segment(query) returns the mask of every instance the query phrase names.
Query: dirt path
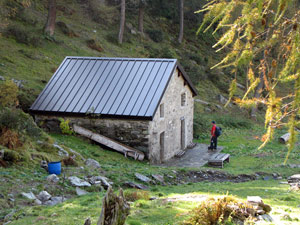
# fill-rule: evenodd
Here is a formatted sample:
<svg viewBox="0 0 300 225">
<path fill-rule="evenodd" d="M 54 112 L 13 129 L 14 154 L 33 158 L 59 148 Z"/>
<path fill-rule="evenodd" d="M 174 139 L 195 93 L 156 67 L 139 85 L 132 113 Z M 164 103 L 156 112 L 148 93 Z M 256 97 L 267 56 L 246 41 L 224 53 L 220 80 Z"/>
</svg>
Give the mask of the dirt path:
<svg viewBox="0 0 300 225">
<path fill-rule="evenodd" d="M 161 165 L 163 166 L 180 167 L 198 168 L 203 166 L 207 163 L 209 159 L 213 154 L 221 152 L 222 148 L 224 147 L 218 147 L 218 149 L 214 151 L 208 151 L 208 145 L 204 144 L 201 144 L 197 143 L 195 147 L 191 149 L 188 149 L 185 154 L 181 157 L 180 158 L 176 158 L 176 157 L 165 163 Z"/>
</svg>

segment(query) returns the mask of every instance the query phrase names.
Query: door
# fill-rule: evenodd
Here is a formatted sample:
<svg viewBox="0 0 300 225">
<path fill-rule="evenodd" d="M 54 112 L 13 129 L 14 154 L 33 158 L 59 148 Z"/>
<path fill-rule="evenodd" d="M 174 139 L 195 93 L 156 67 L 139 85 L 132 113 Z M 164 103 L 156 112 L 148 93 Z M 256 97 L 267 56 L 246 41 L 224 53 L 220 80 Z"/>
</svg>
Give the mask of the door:
<svg viewBox="0 0 300 225">
<path fill-rule="evenodd" d="M 183 118 L 181 118 L 181 136 L 180 134 L 181 138 L 181 149 L 184 150 L 186 146 L 186 134 L 185 123 L 185 119 Z"/>
<path fill-rule="evenodd" d="M 164 155 L 165 143 L 165 132 L 162 132 L 160 135 L 160 163 L 163 163 L 164 159 Z"/>
</svg>

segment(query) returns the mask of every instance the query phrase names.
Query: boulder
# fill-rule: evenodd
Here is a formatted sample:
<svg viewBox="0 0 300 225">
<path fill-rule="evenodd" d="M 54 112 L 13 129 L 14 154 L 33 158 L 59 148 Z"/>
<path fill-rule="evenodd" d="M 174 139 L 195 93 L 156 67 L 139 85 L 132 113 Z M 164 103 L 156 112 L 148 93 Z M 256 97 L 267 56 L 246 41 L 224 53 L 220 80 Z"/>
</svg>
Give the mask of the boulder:
<svg viewBox="0 0 300 225">
<path fill-rule="evenodd" d="M 107 178 L 103 176 L 94 176 L 87 179 L 88 180 L 90 184 L 94 185 L 96 184 L 100 184 L 106 189 L 112 185 L 112 182 L 109 182 L 108 178 Z"/>
<path fill-rule="evenodd" d="M 49 198 L 50 200 L 52 196 L 46 191 L 41 191 L 38 195 L 37 197 L 40 201 L 45 202 L 49 200 Z"/>
<path fill-rule="evenodd" d="M 266 214 L 258 216 L 259 221 L 260 220 L 263 220 L 267 222 L 273 222 L 274 221 L 272 217 L 270 215 Z"/>
<path fill-rule="evenodd" d="M 262 205 L 263 203 L 262 199 L 260 198 L 262 197 L 256 196 L 247 196 L 247 202 L 252 205 L 254 204 L 258 205 Z"/>
<path fill-rule="evenodd" d="M 124 184 L 125 186 L 138 189 L 145 190 L 150 189 L 148 187 L 142 184 L 140 184 L 132 182 L 125 182 Z"/>
<path fill-rule="evenodd" d="M 146 176 L 143 175 L 139 173 L 135 173 L 135 177 L 139 180 L 146 183 L 150 183 L 152 180 Z"/>
<path fill-rule="evenodd" d="M 46 178 L 47 182 L 56 184 L 57 183 L 59 182 L 59 178 L 56 174 L 52 174 L 50 175 Z"/>
<path fill-rule="evenodd" d="M 36 196 L 31 192 L 27 193 L 23 192 L 21 194 L 22 196 L 27 198 L 31 200 L 35 200 L 36 198 Z"/>
<path fill-rule="evenodd" d="M 63 197 L 52 197 L 51 199 L 45 202 L 44 201 L 44 205 L 51 206 L 53 206 L 63 202 Z"/>
<path fill-rule="evenodd" d="M 58 149 L 58 153 L 61 157 L 62 156 L 68 157 L 69 155 L 69 153 L 60 146 L 59 145 L 55 143 L 54 145 L 53 143 L 53 147 L 57 148 Z"/>
<path fill-rule="evenodd" d="M 97 169 L 101 168 L 100 163 L 95 160 L 90 158 L 85 161 L 85 165 L 91 168 L 92 169 Z"/>
<path fill-rule="evenodd" d="M 209 103 L 205 101 L 199 99 L 195 99 L 194 101 L 201 104 L 205 105 L 209 105 Z"/>
<path fill-rule="evenodd" d="M 5 78 L 2 76 L 0 76 L 0 80 L 3 81 L 5 81 Z"/>
<path fill-rule="evenodd" d="M 91 186 L 91 184 L 75 176 L 72 176 L 68 178 L 72 185 L 78 187 L 82 187 L 87 186 L 87 187 Z"/>
<path fill-rule="evenodd" d="M 42 205 L 42 203 L 39 199 L 35 199 L 34 201 L 35 205 Z"/>
<path fill-rule="evenodd" d="M 158 175 L 154 174 L 153 173 L 152 178 L 161 183 L 164 183 L 164 177 L 162 175 Z"/>
<path fill-rule="evenodd" d="M 84 190 L 79 188 L 80 187 L 76 187 L 76 193 L 79 197 L 80 196 L 88 194 L 88 192 Z"/>
<path fill-rule="evenodd" d="M 300 182 L 300 174 L 297 174 L 293 175 L 289 177 L 288 178 L 288 183 L 296 183 Z"/>
</svg>

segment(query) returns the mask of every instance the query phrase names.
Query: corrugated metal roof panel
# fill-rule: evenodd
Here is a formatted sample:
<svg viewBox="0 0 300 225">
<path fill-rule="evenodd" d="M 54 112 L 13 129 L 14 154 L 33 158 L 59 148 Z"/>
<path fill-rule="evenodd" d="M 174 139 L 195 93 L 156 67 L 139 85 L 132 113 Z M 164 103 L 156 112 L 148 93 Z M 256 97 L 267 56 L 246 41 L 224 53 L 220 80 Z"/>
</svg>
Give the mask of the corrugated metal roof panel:
<svg viewBox="0 0 300 225">
<path fill-rule="evenodd" d="M 109 58 L 87 57 L 66 57 L 58 69 L 34 103 L 31 108 L 32 112 L 86 114 L 86 113 L 99 114 L 108 116 L 145 117 L 149 118 L 153 117 L 164 92 L 176 66 L 179 66 L 176 59 L 151 59 L 129 58 Z M 196 94 L 195 89 L 181 67 L 179 67 L 191 89 L 194 94 Z"/>
</svg>

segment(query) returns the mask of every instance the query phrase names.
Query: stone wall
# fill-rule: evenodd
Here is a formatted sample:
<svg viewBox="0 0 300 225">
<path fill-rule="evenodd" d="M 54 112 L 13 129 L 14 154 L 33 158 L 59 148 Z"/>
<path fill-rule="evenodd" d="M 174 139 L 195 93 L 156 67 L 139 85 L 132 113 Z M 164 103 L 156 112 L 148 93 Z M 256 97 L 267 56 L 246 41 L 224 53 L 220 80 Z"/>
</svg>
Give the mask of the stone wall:
<svg viewBox="0 0 300 225">
<path fill-rule="evenodd" d="M 150 122 L 150 138 L 149 149 L 150 159 L 152 163 L 159 163 L 163 161 L 167 161 L 179 152 L 187 147 L 193 140 L 193 122 L 194 102 L 192 93 L 190 89 L 187 84 L 184 84 L 184 80 L 182 76 L 178 76 L 178 70 L 176 70 L 173 75 L 168 86 L 166 91 L 160 103 L 163 104 L 163 113 L 164 115 L 161 119 L 160 113 L 160 109 L 159 107 L 154 117 L 153 121 Z M 160 136 L 163 131 L 164 133 L 164 146 L 162 151 L 161 147 L 161 143 Z M 181 95 L 185 93 L 185 104 L 183 107 L 181 104 Z M 184 136 L 184 142 L 182 147 L 182 136 Z M 182 120 L 184 121 L 182 125 Z"/>
<path fill-rule="evenodd" d="M 36 115 L 35 118 L 37 124 L 49 131 L 53 131 L 55 132 L 60 131 L 58 118 L 68 119 L 70 120 L 70 124 L 75 123 L 78 125 L 96 132 L 117 141 L 142 151 L 148 156 L 149 140 L 149 121 L 133 120 L 109 119 L 93 119 L 78 117 L 58 117 L 52 116 Z"/>
</svg>

